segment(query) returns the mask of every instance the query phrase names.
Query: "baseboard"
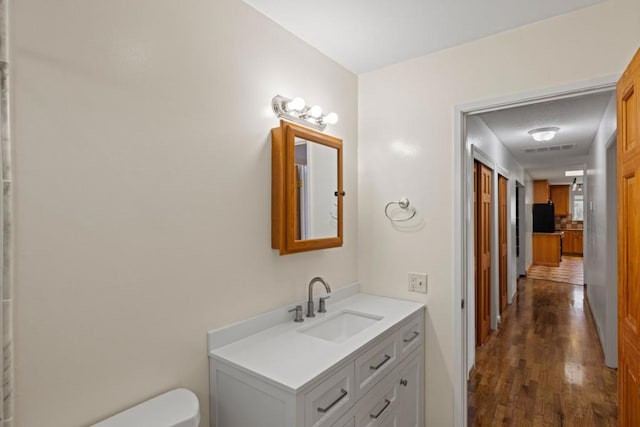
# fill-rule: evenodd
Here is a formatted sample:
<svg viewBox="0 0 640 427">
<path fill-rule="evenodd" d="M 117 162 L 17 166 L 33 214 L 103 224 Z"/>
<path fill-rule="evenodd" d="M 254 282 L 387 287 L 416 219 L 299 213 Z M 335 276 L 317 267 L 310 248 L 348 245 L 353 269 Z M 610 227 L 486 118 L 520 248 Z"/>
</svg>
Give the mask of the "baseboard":
<svg viewBox="0 0 640 427">
<path fill-rule="evenodd" d="M 601 337 L 601 333 L 600 326 L 593 314 L 586 289 L 586 284 L 585 282 L 584 298 L 586 307 L 588 312 L 588 316 L 593 325 L 596 332 L 602 353 L 604 359 L 604 347 L 603 342 Z"/>
<path fill-rule="evenodd" d="M 526 273 L 525 277 L 529 275 L 530 270 L 533 265 L 533 262 L 531 262 L 526 269 Z"/>
</svg>

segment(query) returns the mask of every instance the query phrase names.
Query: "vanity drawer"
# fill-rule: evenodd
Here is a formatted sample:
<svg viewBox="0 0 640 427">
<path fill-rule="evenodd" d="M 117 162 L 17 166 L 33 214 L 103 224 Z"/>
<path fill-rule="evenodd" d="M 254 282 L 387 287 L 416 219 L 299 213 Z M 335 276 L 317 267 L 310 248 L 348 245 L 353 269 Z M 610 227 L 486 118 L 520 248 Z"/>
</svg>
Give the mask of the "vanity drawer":
<svg viewBox="0 0 640 427">
<path fill-rule="evenodd" d="M 398 360 L 398 340 L 395 334 L 389 336 L 359 357 L 355 360 L 356 399 L 360 398 L 383 377 L 394 368 Z"/>
<path fill-rule="evenodd" d="M 305 395 L 305 427 L 318 427 L 330 426 L 334 423 L 352 406 L 356 399 L 354 383 L 354 367 L 353 363 L 349 363 L 348 365 L 329 377 Z"/>
<path fill-rule="evenodd" d="M 331 427 L 355 427 L 355 418 L 353 414 L 350 414 L 345 416 L 341 419 L 335 424 Z"/>
<path fill-rule="evenodd" d="M 386 426 L 396 426 L 395 420 L 398 406 L 399 388 L 400 384 L 397 374 L 391 374 L 391 378 L 386 378 L 384 382 L 372 392 L 373 396 L 368 396 L 358 403 L 356 410 L 355 423 L 355 427 Z"/>
<path fill-rule="evenodd" d="M 416 348 L 420 347 L 423 342 L 423 326 L 424 322 L 422 312 L 420 314 L 411 318 L 407 324 L 401 327 L 400 331 L 397 333 L 398 337 L 398 343 L 400 358 L 401 359 L 410 353 Z"/>
</svg>

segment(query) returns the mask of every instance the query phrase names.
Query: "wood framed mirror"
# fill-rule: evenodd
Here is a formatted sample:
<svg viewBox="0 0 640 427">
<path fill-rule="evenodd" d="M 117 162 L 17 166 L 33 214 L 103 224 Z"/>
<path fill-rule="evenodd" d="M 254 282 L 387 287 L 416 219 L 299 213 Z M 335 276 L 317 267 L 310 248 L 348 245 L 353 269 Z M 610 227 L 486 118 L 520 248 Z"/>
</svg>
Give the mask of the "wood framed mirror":
<svg viewBox="0 0 640 427">
<path fill-rule="evenodd" d="M 343 246 L 343 199 L 345 194 L 343 190 L 342 157 L 342 140 L 286 121 L 281 121 L 279 127 L 272 129 L 272 248 L 279 249 L 280 255 Z"/>
</svg>

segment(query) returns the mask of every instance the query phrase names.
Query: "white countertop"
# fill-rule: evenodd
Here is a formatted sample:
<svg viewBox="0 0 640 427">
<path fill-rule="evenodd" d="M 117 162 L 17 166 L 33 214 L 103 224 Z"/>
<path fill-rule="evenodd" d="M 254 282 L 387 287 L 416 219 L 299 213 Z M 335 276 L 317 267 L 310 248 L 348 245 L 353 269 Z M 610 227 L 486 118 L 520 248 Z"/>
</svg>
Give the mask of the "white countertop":
<svg viewBox="0 0 640 427">
<path fill-rule="evenodd" d="M 356 351 L 367 345 L 371 340 L 391 329 L 403 320 L 424 308 L 425 304 L 359 293 L 331 305 L 331 299 L 327 301 L 327 313 L 317 313 L 315 318 L 307 318 L 301 323 L 296 323 L 292 320 L 267 329 L 227 345 L 210 351 L 210 357 L 232 365 L 239 369 L 244 370 L 291 391 L 298 391 L 321 374 L 339 363 Z M 340 343 L 335 343 L 298 332 L 337 314 L 344 310 L 349 310 L 382 317 L 378 322 Z"/>
</svg>

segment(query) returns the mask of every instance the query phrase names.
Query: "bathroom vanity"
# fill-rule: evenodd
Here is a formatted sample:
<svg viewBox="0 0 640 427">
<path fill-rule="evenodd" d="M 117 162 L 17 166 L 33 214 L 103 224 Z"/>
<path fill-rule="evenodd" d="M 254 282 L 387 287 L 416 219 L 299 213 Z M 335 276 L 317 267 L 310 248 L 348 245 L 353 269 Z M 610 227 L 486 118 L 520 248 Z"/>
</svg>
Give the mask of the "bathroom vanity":
<svg viewBox="0 0 640 427">
<path fill-rule="evenodd" d="M 211 388 L 211 427 L 323 427 L 327 426 L 346 427 L 381 426 L 418 427 L 423 425 L 424 392 L 424 304 L 359 293 L 357 284 L 331 293 L 333 301 L 327 311 L 298 324 L 294 322 L 285 308 L 209 333 L 210 384 Z"/>
</svg>

